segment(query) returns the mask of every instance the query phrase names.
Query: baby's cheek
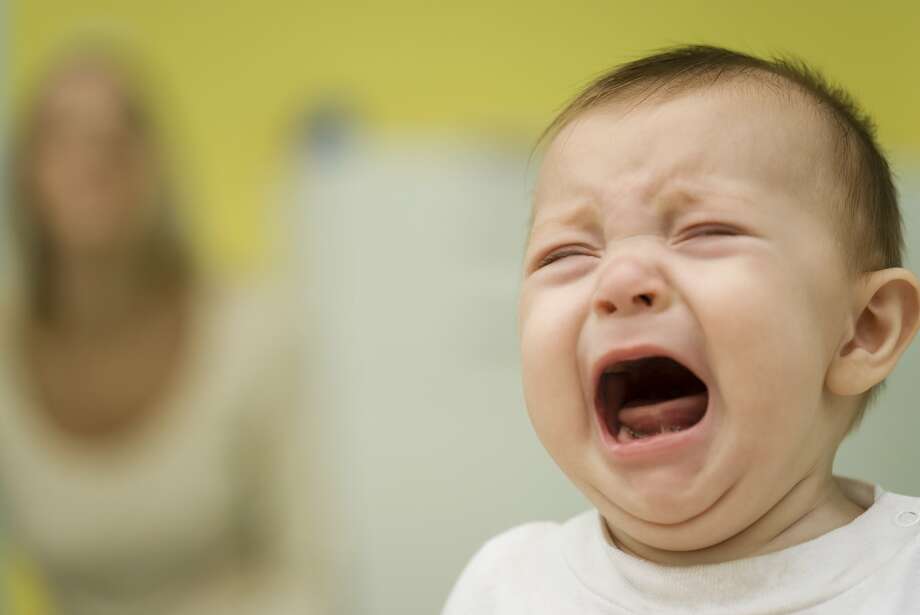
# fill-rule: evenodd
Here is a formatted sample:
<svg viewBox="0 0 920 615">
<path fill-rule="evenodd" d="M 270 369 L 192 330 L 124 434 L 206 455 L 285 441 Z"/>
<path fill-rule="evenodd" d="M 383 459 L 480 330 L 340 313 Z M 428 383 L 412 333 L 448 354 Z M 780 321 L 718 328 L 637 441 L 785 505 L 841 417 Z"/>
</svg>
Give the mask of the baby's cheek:
<svg viewBox="0 0 920 615">
<path fill-rule="evenodd" d="M 520 312 L 521 326 L 521 351 L 526 377 L 528 370 L 558 370 L 567 367 L 572 370 L 577 364 L 576 351 L 580 330 L 584 317 L 584 311 L 577 299 L 577 289 L 561 287 L 523 293 Z"/>
<path fill-rule="evenodd" d="M 706 337 L 721 392 L 731 415 L 753 425 L 769 423 L 781 428 L 792 428 L 806 418 L 800 411 L 814 406 L 819 398 L 823 381 L 822 363 L 824 331 L 814 317 L 807 293 L 798 285 L 789 281 L 775 280 L 775 284 L 748 285 L 728 293 L 714 293 L 722 308 L 709 313 Z"/>
<path fill-rule="evenodd" d="M 580 324 L 579 313 L 561 297 L 548 294 L 529 303 L 521 315 L 521 348 L 524 391 L 528 412 L 540 438 L 554 456 L 563 448 L 570 446 L 574 440 L 588 433 L 590 415 L 586 411 L 576 355 Z"/>
</svg>

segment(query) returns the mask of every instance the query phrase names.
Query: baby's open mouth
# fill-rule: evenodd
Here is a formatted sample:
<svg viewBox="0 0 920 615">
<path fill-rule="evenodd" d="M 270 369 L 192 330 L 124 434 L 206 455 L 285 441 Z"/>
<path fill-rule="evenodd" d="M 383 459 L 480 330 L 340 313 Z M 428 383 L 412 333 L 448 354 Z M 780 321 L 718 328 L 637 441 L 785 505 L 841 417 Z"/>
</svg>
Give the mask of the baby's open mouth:
<svg viewBox="0 0 920 615">
<path fill-rule="evenodd" d="M 683 431 L 697 424 L 705 415 L 708 404 L 708 388 L 692 371 L 671 358 L 655 356 L 618 363 L 605 369 L 598 384 L 597 405 L 602 422 L 616 440 L 622 443 Z"/>
</svg>

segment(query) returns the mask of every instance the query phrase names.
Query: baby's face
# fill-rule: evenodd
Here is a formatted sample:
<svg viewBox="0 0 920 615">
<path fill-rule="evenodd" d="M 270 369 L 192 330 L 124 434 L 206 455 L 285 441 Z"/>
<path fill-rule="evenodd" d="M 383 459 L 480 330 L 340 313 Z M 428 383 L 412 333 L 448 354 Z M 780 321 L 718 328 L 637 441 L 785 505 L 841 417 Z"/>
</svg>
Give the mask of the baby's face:
<svg viewBox="0 0 920 615">
<path fill-rule="evenodd" d="M 540 172 L 520 305 L 524 386 L 528 409 L 539 437 L 560 466 L 617 529 L 660 549 L 689 550 L 713 545 L 749 527 L 807 474 L 829 465 L 851 414 L 852 402 L 832 398 L 823 385 L 827 369 L 846 336 L 850 280 L 834 230 L 831 200 L 837 198 L 827 138 L 816 114 L 802 105 L 782 107 L 772 96 L 728 92 L 690 93 L 661 103 L 617 103 L 587 111 L 561 131 L 550 146 Z"/>
</svg>

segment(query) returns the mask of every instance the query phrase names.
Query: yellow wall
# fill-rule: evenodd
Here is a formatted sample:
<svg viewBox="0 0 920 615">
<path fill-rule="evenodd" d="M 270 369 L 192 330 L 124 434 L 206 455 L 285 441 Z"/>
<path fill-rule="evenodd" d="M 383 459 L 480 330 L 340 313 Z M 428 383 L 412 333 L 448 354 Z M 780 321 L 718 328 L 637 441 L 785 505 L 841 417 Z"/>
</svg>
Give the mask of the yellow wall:
<svg viewBox="0 0 920 615">
<path fill-rule="evenodd" d="M 14 557 L 3 557 L 0 562 L 0 595 L 6 602 L 0 602 L 0 613 L 8 613 L 12 615 L 47 615 L 51 613 L 38 581 L 38 575 L 24 562 Z"/>
<path fill-rule="evenodd" d="M 315 3 L 307 0 L 13 0 L 12 49 L 14 92 L 19 95 L 54 49 L 84 30 L 111 31 L 135 44 L 162 79 L 186 154 L 187 174 L 196 179 L 192 217 L 208 252 L 219 262 L 231 266 L 251 262 L 265 244 L 262 210 L 268 202 L 266 185 L 275 170 L 284 123 L 312 96 L 328 90 L 352 93 L 374 126 L 389 127 L 428 125 L 535 132 L 579 85 L 605 67 L 655 47 L 682 42 L 708 42 L 760 53 L 794 51 L 846 84 L 879 121 L 883 143 L 892 148 L 920 148 L 920 3 L 912 0 L 863 2 L 788 0 L 755 3 L 724 0 L 705 2 L 619 2 L 612 0 L 561 2 L 557 0 L 430 2 L 402 0 Z"/>
</svg>

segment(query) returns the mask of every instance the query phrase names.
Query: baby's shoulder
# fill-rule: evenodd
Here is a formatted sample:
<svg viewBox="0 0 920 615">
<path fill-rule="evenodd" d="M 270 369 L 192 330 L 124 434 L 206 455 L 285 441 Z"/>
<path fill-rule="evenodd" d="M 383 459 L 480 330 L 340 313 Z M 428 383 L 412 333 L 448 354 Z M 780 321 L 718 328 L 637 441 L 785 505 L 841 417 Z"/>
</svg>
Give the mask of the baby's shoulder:
<svg viewBox="0 0 920 615">
<path fill-rule="evenodd" d="M 443 614 L 492 613 L 497 605 L 512 601 L 516 603 L 524 596 L 533 594 L 533 587 L 557 584 L 566 576 L 567 566 L 564 553 L 568 528 L 573 522 L 578 522 L 581 516 L 563 524 L 556 522 L 531 522 L 510 529 L 487 541 L 471 559 L 454 587 Z"/>
<path fill-rule="evenodd" d="M 493 572 L 497 572 L 504 568 L 519 569 L 519 564 L 547 555 L 547 551 L 553 551 L 552 546 L 562 526 L 559 522 L 538 521 L 523 524 L 508 530 L 490 539 L 483 545 L 472 559 L 467 569 L 485 568 Z"/>
</svg>

